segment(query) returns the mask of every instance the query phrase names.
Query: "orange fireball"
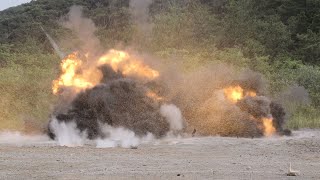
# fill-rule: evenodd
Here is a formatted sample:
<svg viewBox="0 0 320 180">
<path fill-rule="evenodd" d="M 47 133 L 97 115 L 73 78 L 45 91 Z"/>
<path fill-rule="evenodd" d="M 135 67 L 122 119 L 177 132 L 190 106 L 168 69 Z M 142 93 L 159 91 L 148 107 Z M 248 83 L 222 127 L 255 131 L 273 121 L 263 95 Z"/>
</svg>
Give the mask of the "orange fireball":
<svg viewBox="0 0 320 180">
<path fill-rule="evenodd" d="M 61 66 L 62 75 L 56 80 L 53 82 L 53 86 L 52 89 L 54 94 L 58 93 L 60 88 L 63 87 L 71 87 L 78 90 L 88 88 L 93 86 L 92 82 L 87 81 L 86 78 L 81 75 L 77 74 L 77 71 L 81 68 L 82 64 L 82 62 L 78 57 L 78 53 L 73 53 L 69 55 L 62 61 Z"/>
<path fill-rule="evenodd" d="M 235 87 L 230 86 L 230 87 L 224 89 L 224 93 L 226 98 L 231 102 L 233 103 L 237 103 L 239 100 L 243 99 L 244 95 L 243 94 L 244 90 L 239 86 L 235 86 Z"/>
<path fill-rule="evenodd" d="M 98 63 L 100 65 L 107 64 L 111 66 L 113 70 L 118 71 L 122 71 L 123 75 L 130 76 L 136 76 L 145 78 L 150 79 L 154 79 L 158 77 L 159 77 L 159 72 L 150 68 L 149 66 L 145 65 L 142 61 L 135 58 L 129 55 L 127 52 L 114 50 L 110 50 L 108 53 L 103 56 L 99 58 Z"/>
<path fill-rule="evenodd" d="M 155 79 L 159 76 L 159 72 L 153 69 L 146 65 L 140 60 L 139 60 L 134 57 L 130 56 L 127 52 L 115 50 L 111 50 L 104 55 L 96 60 L 92 60 L 90 64 L 84 64 L 80 58 L 77 52 L 75 52 L 69 55 L 62 61 L 60 66 L 62 73 L 60 77 L 57 80 L 53 81 L 52 89 L 54 94 L 58 94 L 59 90 L 64 87 L 68 87 L 73 89 L 77 93 L 85 89 L 93 87 L 100 83 L 102 76 L 101 72 L 99 70 L 100 65 L 110 65 L 114 71 L 121 71 L 123 75 L 128 76 L 135 76 L 151 80 Z M 86 53 L 84 57 L 89 58 L 89 53 Z"/>
</svg>

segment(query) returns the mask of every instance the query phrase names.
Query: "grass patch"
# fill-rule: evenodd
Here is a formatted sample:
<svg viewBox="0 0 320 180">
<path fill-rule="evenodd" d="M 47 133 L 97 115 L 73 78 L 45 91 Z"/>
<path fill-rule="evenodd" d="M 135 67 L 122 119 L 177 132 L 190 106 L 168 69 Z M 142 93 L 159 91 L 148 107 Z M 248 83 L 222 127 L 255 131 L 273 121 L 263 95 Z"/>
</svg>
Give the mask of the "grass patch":
<svg viewBox="0 0 320 180">
<path fill-rule="evenodd" d="M 313 107 L 305 107 L 296 111 L 292 117 L 289 120 L 287 124 L 287 127 L 292 129 L 307 128 L 320 128 L 320 111 Z"/>
<path fill-rule="evenodd" d="M 10 60 L 8 64 L 0 68 L 0 87 L 1 91 L 0 112 L 0 129 L 13 130 L 23 130 L 25 121 L 30 121 L 42 123 L 47 122 L 50 111 L 50 107 L 54 101 L 55 97 L 51 94 L 51 82 L 56 76 L 56 72 L 58 68 L 55 68 L 58 64 L 57 58 L 53 55 L 35 54 L 17 54 L 13 53 L 7 58 Z"/>
</svg>

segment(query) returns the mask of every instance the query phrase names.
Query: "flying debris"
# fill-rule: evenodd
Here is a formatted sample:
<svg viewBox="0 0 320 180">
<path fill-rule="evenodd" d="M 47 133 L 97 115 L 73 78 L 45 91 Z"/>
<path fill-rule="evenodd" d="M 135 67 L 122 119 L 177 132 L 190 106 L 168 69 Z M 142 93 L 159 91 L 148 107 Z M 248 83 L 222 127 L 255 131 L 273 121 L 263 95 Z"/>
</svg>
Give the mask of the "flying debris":
<svg viewBox="0 0 320 180">
<path fill-rule="evenodd" d="M 50 43 L 54 49 L 56 53 L 60 58 L 61 59 L 65 57 L 65 55 L 60 49 L 58 45 L 50 35 L 46 32 L 44 28 L 40 25 L 40 29 L 43 31 Z"/>
</svg>

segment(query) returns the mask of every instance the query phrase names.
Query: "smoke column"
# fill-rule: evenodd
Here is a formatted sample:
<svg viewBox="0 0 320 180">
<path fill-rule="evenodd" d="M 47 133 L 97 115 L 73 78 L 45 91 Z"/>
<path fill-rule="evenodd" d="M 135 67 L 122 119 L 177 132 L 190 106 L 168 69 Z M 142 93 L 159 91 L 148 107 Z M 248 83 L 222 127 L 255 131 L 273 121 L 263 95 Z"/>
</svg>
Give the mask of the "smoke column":
<svg viewBox="0 0 320 180">
<path fill-rule="evenodd" d="M 67 28 L 71 30 L 75 33 L 81 42 L 82 46 L 81 48 L 85 53 L 90 52 L 94 54 L 96 54 L 100 49 L 100 42 L 98 38 L 94 34 L 97 28 L 92 20 L 83 16 L 83 8 L 80 6 L 72 6 L 69 12 L 67 17 L 67 21 L 62 22 L 62 25 Z"/>
<path fill-rule="evenodd" d="M 149 6 L 151 5 L 152 1 L 153 0 L 130 0 L 130 8 L 133 22 L 134 22 L 136 32 L 135 33 L 133 37 L 133 46 L 138 47 L 144 47 L 146 44 L 150 39 L 150 37 L 153 26 L 149 20 Z"/>
<path fill-rule="evenodd" d="M 133 19 L 137 25 L 138 25 L 141 30 L 145 32 L 149 30 L 150 30 L 151 26 L 149 22 L 148 21 L 148 16 L 149 18 L 148 11 L 150 4 L 151 6 L 152 0 L 131 0 L 130 3 L 130 8 L 132 12 L 133 18 Z"/>
</svg>

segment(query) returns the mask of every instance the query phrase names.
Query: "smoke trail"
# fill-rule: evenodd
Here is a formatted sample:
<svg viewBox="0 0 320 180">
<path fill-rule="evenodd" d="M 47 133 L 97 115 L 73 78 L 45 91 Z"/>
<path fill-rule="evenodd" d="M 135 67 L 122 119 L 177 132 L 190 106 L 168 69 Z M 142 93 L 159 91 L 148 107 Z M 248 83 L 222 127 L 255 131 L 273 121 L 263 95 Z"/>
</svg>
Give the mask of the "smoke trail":
<svg viewBox="0 0 320 180">
<path fill-rule="evenodd" d="M 44 29 L 41 25 L 40 27 L 41 29 L 45 34 L 47 38 L 57 54 L 60 58 L 61 59 L 65 57 L 65 55 L 60 49 L 58 45 L 53 39 Z"/>
<path fill-rule="evenodd" d="M 133 18 L 133 19 L 140 29 L 141 30 L 144 32 L 149 32 L 147 31 L 151 30 L 151 25 L 148 21 L 149 14 L 148 13 L 149 6 L 152 4 L 152 0 L 131 0 L 130 3 L 130 8 L 132 12 Z"/>
<path fill-rule="evenodd" d="M 132 42 L 135 47 L 143 47 L 150 40 L 150 36 L 152 31 L 153 25 L 149 20 L 149 6 L 151 5 L 152 1 L 153 0 L 130 0 L 130 7 L 133 23 L 134 21 L 135 29 L 135 34 L 134 34 Z"/>
</svg>

